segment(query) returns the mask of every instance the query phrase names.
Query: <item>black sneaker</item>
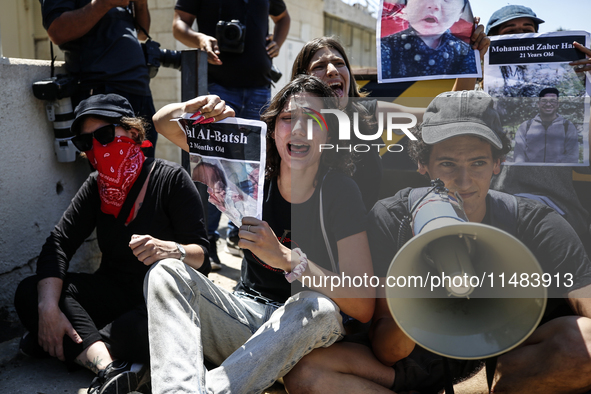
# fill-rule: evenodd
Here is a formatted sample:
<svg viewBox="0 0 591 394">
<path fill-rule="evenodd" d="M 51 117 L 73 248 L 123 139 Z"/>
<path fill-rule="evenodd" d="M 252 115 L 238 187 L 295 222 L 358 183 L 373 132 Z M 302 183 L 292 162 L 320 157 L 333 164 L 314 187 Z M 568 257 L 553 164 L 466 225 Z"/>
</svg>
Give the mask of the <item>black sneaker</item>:
<svg viewBox="0 0 591 394">
<path fill-rule="evenodd" d="M 26 356 L 34 358 L 46 358 L 50 357 L 49 353 L 45 352 L 43 348 L 39 344 L 37 338 L 29 332 L 26 332 L 22 337 L 19 344 L 19 349 L 20 353 Z"/>
<path fill-rule="evenodd" d="M 143 384 L 147 375 L 149 375 L 147 366 L 140 364 L 134 364 L 124 361 L 114 361 L 107 366 L 104 370 L 101 370 L 92 382 L 88 389 L 87 394 L 127 394 L 138 390 L 139 386 Z"/>
</svg>

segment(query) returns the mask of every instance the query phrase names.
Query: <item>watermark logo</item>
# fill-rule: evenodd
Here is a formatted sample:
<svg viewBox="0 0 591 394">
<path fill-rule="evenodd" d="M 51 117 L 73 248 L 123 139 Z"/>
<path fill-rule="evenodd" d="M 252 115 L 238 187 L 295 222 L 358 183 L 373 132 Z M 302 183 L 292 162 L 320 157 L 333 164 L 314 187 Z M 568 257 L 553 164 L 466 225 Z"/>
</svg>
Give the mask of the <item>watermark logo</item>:
<svg viewBox="0 0 591 394">
<path fill-rule="evenodd" d="M 310 141 L 313 137 L 313 119 L 322 129 L 322 124 L 328 130 L 327 123 L 323 115 L 330 114 L 336 116 L 338 123 L 338 138 L 340 142 L 352 140 L 351 125 L 355 136 L 358 140 L 365 141 L 381 141 L 381 137 L 385 129 L 387 141 L 393 141 L 394 133 L 406 135 L 411 140 L 416 141 L 417 139 L 409 129 L 417 125 L 417 119 L 415 115 L 410 113 L 394 112 L 380 112 L 376 114 L 377 120 L 377 128 L 374 134 L 363 134 L 360 130 L 360 126 L 359 113 L 355 112 L 352 115 L 353 119 L 352 123 L 348 114 L 343 111 L 335 109 L 321 109 L 318 111 L 308 107 L 304 107 L 306 114 L 313 118 L 308 120 L 307 127 L 307 137 Z M 400 152 L 404 149 L 402 145 L 398 144 L 387 144 L 380 143 L 345 145 L 341 144 L 336 145 L 334 144 L 320 144 L 320 151 L 334 149 L 338 151 L 343 150 L 351 152 L 366 152 L 370 150 L 374 147 L 378 150 L 384 148 L 393 153 Z"/>
<path fill-rule="evenodd" d="M 322 125 L 324 125 L 324 129 L 328 132 L 328 127 L 325 118 L 317 111 L 309 107 L 303 107 L 303 109 L 308 112 L 304 112 L 309 116 L 314 119 L 321 129 L 322 129 Z M 311 119 L 308 120 L 307 129 L 307 137 L 310 141 L 313 137 L 312 133 L 313 135 L 312 124 Z"/>
</svg>

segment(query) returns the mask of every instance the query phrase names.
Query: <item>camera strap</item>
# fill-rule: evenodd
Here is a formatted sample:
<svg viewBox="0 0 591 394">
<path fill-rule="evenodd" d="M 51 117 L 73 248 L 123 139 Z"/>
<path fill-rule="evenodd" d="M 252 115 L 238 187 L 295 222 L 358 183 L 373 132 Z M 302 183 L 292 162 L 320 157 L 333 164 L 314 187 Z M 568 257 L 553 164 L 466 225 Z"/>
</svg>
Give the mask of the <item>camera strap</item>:
<svg viewBox="0 0 591 394">
<path fill-rule="evenodd" d="M 49 75 L 53 78 L 55 74 L 55 64 L 56 56 L 54 55 L 54 51 L 53 44 L 51 40 L 49 40 L 50 48 L 50 55 L 51 59 L 50 70 L 51 75 Z"/>
<path fill-rule="evenodd" d="M 130 1 L 129 5 L 128 10 L 131 15 L 132 16 L 136 26 L 136 31 L 137 29 L 137 28 L 144 33 L 149 41 L 153 41 L 151 37 L 148 33 L 137 21 L 135 15 L 135 5 L 134 1 Z"/>
<path fill-rule="evenodd" d="M 152 38 L 151 37 L 145 29 L 140 25 L 136 23 L 137 27 L 146 35 L 148 40 L 151 41 L 152 41 Z"/>
</svg>

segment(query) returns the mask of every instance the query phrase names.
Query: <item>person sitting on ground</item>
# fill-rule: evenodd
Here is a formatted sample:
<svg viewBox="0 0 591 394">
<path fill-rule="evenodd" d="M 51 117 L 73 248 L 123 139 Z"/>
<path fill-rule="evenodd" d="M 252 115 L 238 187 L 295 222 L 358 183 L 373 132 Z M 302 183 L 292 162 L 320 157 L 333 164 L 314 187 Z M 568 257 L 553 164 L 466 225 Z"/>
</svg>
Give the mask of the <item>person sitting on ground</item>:
<svg viewBox="0 0 591 394">
<path fill-rule="evenodd" d="M 439 178 L 452 193 L 456 192 L 462 197 L 464 210 L 469 221 L 498 227 L 501 223 L 532 252 L 545 272 L 554 275 L 572 274 L 572 286 L 568 287 L 566 298 L 550 298 L 541 324 L 519 347 L 499 356 L 491 392 L 528 392 L 577 393 L 589 391 L 591 385 L 591 263 L 573 229 L 560 215 L 550 208 L 535 201 L 488 190 L 492 175 L 499 172 L 501 161 L 511 146 L 502 129 L 498 114 L 493 107 L 493 99 L 483 91 L 444 92 L 435 98 L 428 107 L 416 136 L 418 140 L 409 142 L 410 155 L 417 163 L 419 172 L 431 179 Z M 340 342 L 326 349 L 317 349 L 302 359 L 284 379 L 289 393 L 351 393 L 368 392 L 385 393 L 414 391 L 432 393 L 443 389 L 444 381 L 442 358 L 416 345 L 395 323 L 383 294 L 377 300 L 369 340 L 364 343 Z M 412 189 L 405 188 L 392 197 L 379 201 L 369 214 L 368 235 L 376 276 L 384 277 L 396 253 L 408 239 L 399 239 L 409 215 L 409 195 Z M 458 378 L 467 376 L 482 364 L 476 360 L 450 360 L 450 371 Z M 456 393 L 489 393 L 486 380 L 473 378 L 457 386 Z M 511 226 L 502 207 L 506 198 L 514 201 L 516 212 Z M 409 228 L 405 234 L 413 234 Z"/>
<path fill-rule="evenodd" d="M 339 276 L 340 271 L 350 276 L 372 275 L 371 260 L 365 232 L 365 211 L 359 190 L 353 181 L 342 172 L 351 168 L 346 155 L 332 151 L 319 151 L 320 144 L 338 140 L 338 128 L 328 119 L 328 129 L 313 123 L 313 139 L 307 139 L 307 108 L 336 108 L 339 102 L 333 91 L 319 79 L 309 76 L 300 76 L 289 83 L 276 94 L 261 119 L 268 124 L 266 178 L 264 188 L 263 220 L 245 216 L 242 222 L 239 245 L 244 251 L 240 281 L 235 292 L 231 293 L 217 286 L 197 271 L 177 260 L 167 258 L 149 271 L 145 285 L 145 295 L 148 309 L 152 381 L 154 394 L 208 392 L 259 393 L 286 374 L 299 359 L 315 348 L 329 345 L 342 338 L 344 330 L 341 312 L 362 322 L 367 322 L 373 313 L 374 293 L 371 289 L 339 288 L 333 291 L 322 282 Z M 173 104 L 160 110 L 154 118 L 158 131 L 185 150 L 189 149 L 181 129 L 164 129 L 171 118 L 179 115 L 180 104 Z M 204 358 L 220 367 L 205 371 Z"/>
<path fill-rule="evenodd" d="M 200 197 L 190 177 L 179 165 L 159 159 L 145 158 L 140 147 L 145 138 L 145 122 L 136 116 L 127 99 L 115 94 L 93 96 L 81 102 L 75 109 L 75 119 L 71 127 L 74 145 L 85 154 L 95 169 L 80 189 L 45 243 L 37 262 L 37 274 L 19 283 L 15 298 L 15 306 L 22 323 L 29 331 L 20 343 L 23 353 L 57 357 L 72 367 L 75 362 L 98 374 L 87 392 L 94 394 L 125 393 L 137 389 L 140 374 L 133 362 L 147 364 L 149 360 L 147 317 L 142 291 L 144 277 L 149 267 L 164 258 L 179 258 L 205 275 L 209 272 L 208 245 Z M 68 272 L 69 262 L 76 251 L 95 229 L 102 256 L 98 270 L 92 274 Z"/>
</svg>

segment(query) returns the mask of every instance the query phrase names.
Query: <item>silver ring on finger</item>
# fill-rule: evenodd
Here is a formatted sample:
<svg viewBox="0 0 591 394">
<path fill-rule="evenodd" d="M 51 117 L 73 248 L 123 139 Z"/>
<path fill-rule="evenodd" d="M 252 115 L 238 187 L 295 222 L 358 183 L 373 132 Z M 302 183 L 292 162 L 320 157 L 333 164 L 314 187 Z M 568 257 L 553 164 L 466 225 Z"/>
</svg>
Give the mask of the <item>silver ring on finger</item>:
<svg viewBox="0 0 591 394">
<path fill-rule="evenodd" d="M 582 65 L 578 65 L 577 67 L 578 69 L 582 69 L 586 66 L 584 65 L 580 64 Z"/>
<path fill-rule="evenodd" d="M 248 225 L 247 230 L 249 233 L 250 231 L 250 229 L 251 225 Z"/>
</svg>

